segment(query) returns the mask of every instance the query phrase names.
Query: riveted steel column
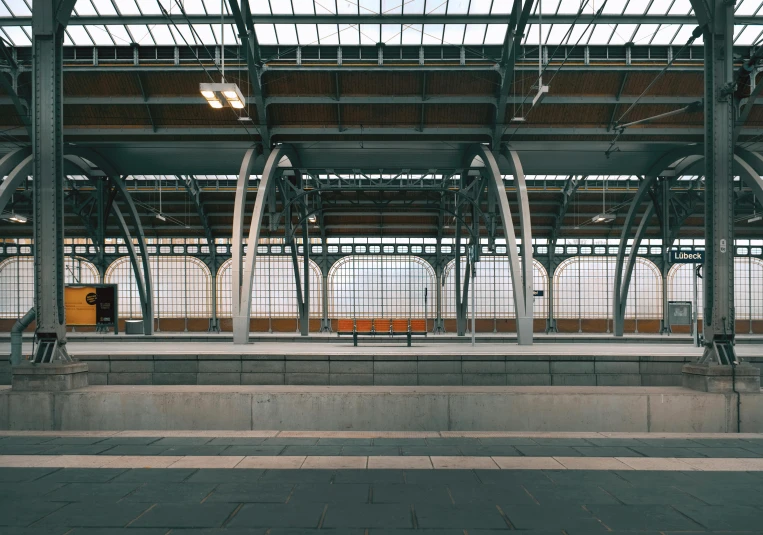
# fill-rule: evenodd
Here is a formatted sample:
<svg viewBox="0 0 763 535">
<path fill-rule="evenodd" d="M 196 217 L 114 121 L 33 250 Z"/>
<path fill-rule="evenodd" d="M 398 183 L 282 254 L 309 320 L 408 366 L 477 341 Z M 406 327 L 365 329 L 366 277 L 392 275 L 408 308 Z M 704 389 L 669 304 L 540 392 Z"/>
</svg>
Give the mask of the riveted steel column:
<svg viewBox="0 0 763 535">
<path fill-rule="evenodd" d="M 66 22 L 72 9 L 73 1 L 38 0 L 34 2 L 32 17 L 33 47 L 33 122 L 32 126 L 34 193 L 34 231 L 36 336 L 40 344 L 35 362 L 50 362 L 56 360 L 70 360 L 65 348 L 66 340 L 64 301 L 64 240 L 63 227 L 64 199 L 63 128 L 62 51 Z"/>
<path fill-rule="evenodd" d="M 709 20 L 704 28 L 705 62 L 705 172 L 706 179 L 705 206 L 705 241 L 706 253 L 703 277 L 704 291 L 704 326 L 705 350 L 702 360 L 720 362 L 724 360 L 717 352 L 716 342 L 730 348 L 733 343 L 735 332 L 733 241 L 734 210 L 733 205 L 733 137 L 734 115 L 732 76 L 733 60 L 732 48 L 734 3 L 722 0 L 709 0 L 708 5 Z"/>
</svg>

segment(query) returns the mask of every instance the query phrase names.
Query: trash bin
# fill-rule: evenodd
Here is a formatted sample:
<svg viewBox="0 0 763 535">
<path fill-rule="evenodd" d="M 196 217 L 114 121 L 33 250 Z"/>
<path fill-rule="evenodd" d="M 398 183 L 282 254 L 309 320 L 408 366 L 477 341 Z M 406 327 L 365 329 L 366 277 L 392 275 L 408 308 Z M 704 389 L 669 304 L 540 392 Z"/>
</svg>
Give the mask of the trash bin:
<svg viewBox="0 0 763 535">
<path fill-rule="evenodd" d="M 143 334 L 143 320 L 125 320 L 125 333 L 129 335 L 132 334 Z"/>
</svg>

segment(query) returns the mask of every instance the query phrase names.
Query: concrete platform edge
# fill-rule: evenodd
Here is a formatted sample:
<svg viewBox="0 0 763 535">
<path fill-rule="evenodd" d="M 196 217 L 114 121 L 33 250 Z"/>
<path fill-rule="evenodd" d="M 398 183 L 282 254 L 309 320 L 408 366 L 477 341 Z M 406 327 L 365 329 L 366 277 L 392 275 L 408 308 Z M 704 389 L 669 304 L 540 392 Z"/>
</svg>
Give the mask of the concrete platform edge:
<svg viewBox="0 0 763 535">
<path fill-rule="evenodd" d="M 63 392 L 13 392 L 7 388 L 0 389 L 0 429 L 11 430 L 260 430 L 277 429 L 299 431 L 315 430 L 336 431 L 546 431 L 736 433 L 736 395 L 700 392 L 674 387 L 354 387 L 328 386 L 269 387 L 247 386 L 225 387 L 98 386 Z M 763 432 L 763 394 L 741 394 L 741 432 Z"/>
</svg>

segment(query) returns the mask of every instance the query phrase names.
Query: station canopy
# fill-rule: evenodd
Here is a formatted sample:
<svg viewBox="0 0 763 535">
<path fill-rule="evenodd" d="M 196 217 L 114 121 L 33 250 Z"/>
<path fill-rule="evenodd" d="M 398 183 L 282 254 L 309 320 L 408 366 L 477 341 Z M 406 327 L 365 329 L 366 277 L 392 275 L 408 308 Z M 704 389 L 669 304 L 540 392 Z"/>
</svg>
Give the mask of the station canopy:
<svg viewBox="0 0 763 535">
<path fill-rule="evenodd" d="M 508 0 L 302 0 L 249 0 L 260 45 L 297 46 L 324 45 L 427 45 L 494 46 L 503 43 L 513 2 Z M 168 46 L 238 44 L 238 38 L 227 1 L 213 0 L 77 0 L 72 18 L 66 32 L 66 46 L 124 46 L 134 44 L 149 46 Z M 524 39 L 526 45 L 567 45 L 684 45 L 696 26 L 690 0 L 542 0 L 536 3 Z M 32 0 L 0 0 L 0 36 L 15 46 L 30 46 Z M 753 46 L 763 40 L 762 12 L 763 0 L 740 0 L 736 5 L 735 46 Z"/>
</svg>

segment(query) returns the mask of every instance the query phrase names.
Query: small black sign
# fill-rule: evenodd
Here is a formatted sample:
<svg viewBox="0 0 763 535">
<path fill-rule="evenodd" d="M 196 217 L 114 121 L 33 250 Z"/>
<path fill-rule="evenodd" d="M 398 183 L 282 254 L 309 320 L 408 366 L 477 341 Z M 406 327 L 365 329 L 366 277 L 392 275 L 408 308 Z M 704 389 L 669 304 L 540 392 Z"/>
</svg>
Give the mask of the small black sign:
<svg viewBox="0 0 763 535">
<path fill-rule="evenodd" d="M 534 290 L 533 292 L 533 296 L 536 297 L 543 297 L 544 295 L 544 290 Z"/>
<path fill-rule="evenodd" d="M 670 263 L 704 263 L 704 251 L 680 251 L 670 250 Z"/>
<path fill-rule="evenodd" d="M 100 325 L 111 325 L 116 323 L 116 319 L 114 315 L 116 307 L 115 308 L 116 294 L 116 287 L 110 284 L 109 286 L 96 287 L 97 299 L 97 323 Z M 91 294 L 87 295 L 89 303 L 89 298 Z"/>
</svg>

